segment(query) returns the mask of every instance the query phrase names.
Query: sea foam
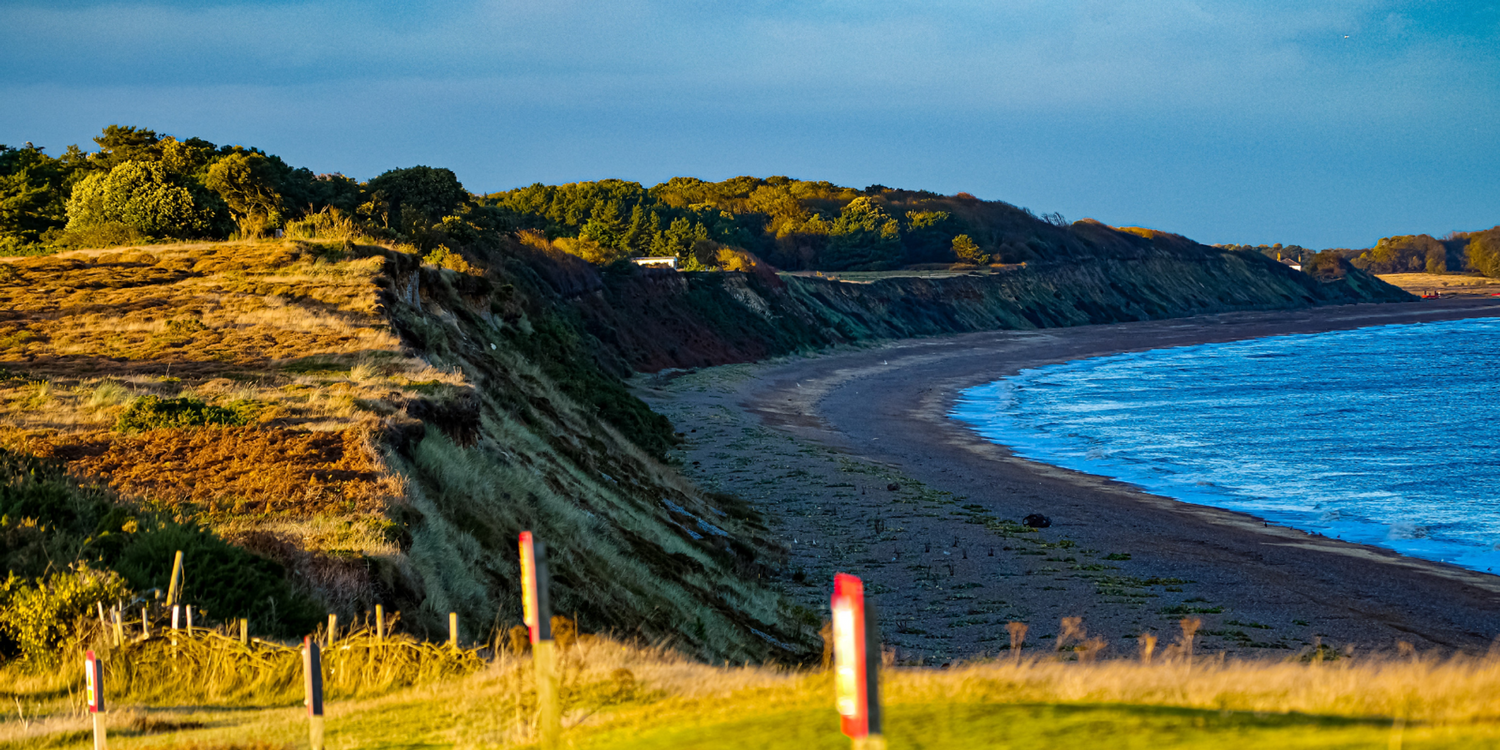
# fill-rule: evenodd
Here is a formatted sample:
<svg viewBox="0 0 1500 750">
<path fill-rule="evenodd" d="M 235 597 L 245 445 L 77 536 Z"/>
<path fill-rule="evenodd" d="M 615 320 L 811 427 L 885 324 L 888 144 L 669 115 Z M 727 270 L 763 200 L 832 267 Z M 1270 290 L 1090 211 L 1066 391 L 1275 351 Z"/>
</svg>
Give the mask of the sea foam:
<svg viewBox="0 0 1500 750">
<path fill-rule="evenodd" d="M 1486 572 L 1500 568 L 1500 319 L 1491 318 L 1276 337 L 1121 354 L 1026 370 L 1012 377 L 963 391 L 951 415 L 991 441 L 1008 446 L 1020 457 L 1121 480 L 1181 501 L 1247 512 L 1274 523 Z"/>
</svg>

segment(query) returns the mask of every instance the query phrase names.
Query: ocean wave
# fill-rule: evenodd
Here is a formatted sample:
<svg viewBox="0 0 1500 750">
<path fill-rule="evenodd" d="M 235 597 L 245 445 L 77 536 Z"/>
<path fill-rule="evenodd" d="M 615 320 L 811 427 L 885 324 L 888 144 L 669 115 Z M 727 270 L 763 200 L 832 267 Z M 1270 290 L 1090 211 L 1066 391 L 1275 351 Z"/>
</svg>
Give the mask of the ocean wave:
<svg viewBox="0 0 1500 750">
<path fill-rule="evenodd" d="M 1183 501 L 1250 512 L 1276 523 L 1483 570 L 1500 564 L 1500 502 L 1486 488 L 1500 486 L 1500 450 L 1488 430 L 1500 415 L 1500 318 L 1382 327 L 1128 353 L 1037 368 L 961 392 L 951 415 L 1022 457 L 1121 480 Z"/>
</svg>

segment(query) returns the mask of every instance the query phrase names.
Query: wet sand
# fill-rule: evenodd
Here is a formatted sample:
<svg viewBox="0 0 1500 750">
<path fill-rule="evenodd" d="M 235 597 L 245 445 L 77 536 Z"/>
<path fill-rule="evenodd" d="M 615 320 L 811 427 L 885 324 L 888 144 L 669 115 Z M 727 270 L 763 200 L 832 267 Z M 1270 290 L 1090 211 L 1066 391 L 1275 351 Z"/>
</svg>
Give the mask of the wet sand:
<svg viewBox="0 0 1500 750">
<path fill-rule="evenodd" d="M 992 332 L 913 340 L 774 363 L 718 368 L 643 380 L 641 393 L 690 438 L 680 455 L 687 473 L 706 487 L 742 495 L 765 513 L 772 531 L 789 549 L 779 580 L 791 596 L 817 611 L 826 608 L 828 583 L 835 569 L 860 574 L 872 585 L 888 639 L 905 659 L 930 663 L 994 653 L 1008 647 L 1007 621 L 1029 623 L 1028 648 L 1052 649 L 1063 617 L 1077 617 L 1106 654 L 1134 654 L 1137 635 L 1151 631 L 1170 644 L 1185 617 L 1202 620 L 1197 649 L 1285 659 L 1321 644 L 1340 650 L 1392 650 L 1403 640 L 1422 650 L 1484 650 L 1500 632 L 1500 578 L 1276 526 L 1246 514 L 1182 503 L 1119 482 L 1019 459 L 947 416 L 958 391 L 1036 366 L 1128 351 L 1389 324 L 1500 316 L 1500 300 L 1468 298 L 1401 304 L 1341 306 L 1290 312 L 1257 312 L 1069 329 Z M 1036 512 L 1051 518 L 1052 527 L 1030 534 L 1009 523 Z"/>
</svg>

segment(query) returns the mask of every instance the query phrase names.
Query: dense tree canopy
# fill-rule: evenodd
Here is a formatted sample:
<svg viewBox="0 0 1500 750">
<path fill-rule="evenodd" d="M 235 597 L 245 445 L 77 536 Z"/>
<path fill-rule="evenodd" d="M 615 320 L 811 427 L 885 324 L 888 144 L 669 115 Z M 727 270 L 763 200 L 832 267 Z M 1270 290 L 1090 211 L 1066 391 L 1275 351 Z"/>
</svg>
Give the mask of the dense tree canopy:
<svg viewBox="0 0 1500 750">
<path fill-rule="evenodd" d="M 417 166 L 388 171 L 369 181 L 367 188 L 382 210 L 387 225 L 398 229 L 425 228 L 454 213 L 469 200 L 469 195 L 450 169 Z"/>
<path fill-rule="evenodd" d="M 279 223 L 283 208 L 282 197 L 278 189 L 280 181 L 271 162 L 260 153 L 234 153 L 217 160 L 207 169 L 204 185 L 219 194 L 227 205 L 239 227 L 241 237 L 255 237 L 264 234 L 267 229 Z"/>
<path fill-rule="evenodd" d="M 507 210 L 518 227 L 536 229 L 598 263 L 633 256 L 677 256 L 683 269 L 717 265 L 721 248 L 750 254 L 783 269 L 848 270 L 890 268 L 926 263 L 950 264 L 960 260 L 953 247 L 955 237 L 966 234 L 984 257 L 996 262 L 1012 263 L 1046 257 L 1064 259 L 1092 250 L 1066 227 L 1048 224 L 1026 210 L 1005 203 L 980 201 L 970 196 L 942 196 L 932 192 L 895 190 L 877 184 L 861 190 L 821 181 L 807 181 L 775 176 L 767 178 L 737 177 L 715 183 L 681 176 L 647 189 L 634 182 L 611 180 L 550 186 L 539 184 L 486 196 L 486 204 Z"/>
<path fill-rule="evenodd" d="M 205 191 L 176 178 L 158 161 L 124 161 L 105 172 L 95 172 L 78 183 L 67 203 L 68 230 L 85 230 L 111 224 L 124 225 L 148 236 L 182 238 L 211 236 L 220 222 L 220 205 Z"/>
<path fill-rule="evenodd" d="M 510 221 L 492 209 L 477 209 L 451 170 L 426 167 L 392 170 L 365 185 L 339 174 L 318 175 L 254 148 L 218 145 L 199 138 L 178 139 L 146 128 L 110 124 L 94 141 L 97 150 L 88 154 L 73 145 L 55 159 L 29 143 L 20 149 L 0 145 L 0 251 L 11 255 L 72 246 L 94 246 L 161 239 L 225 239 L 237 234 L 248 239 L 288 228 L 309 235 L 331 230 L 371 234 L 413 242 L 428 249 L 458 235 L 470 236 L 483 229 L 509 228 Z"/>
</svg>

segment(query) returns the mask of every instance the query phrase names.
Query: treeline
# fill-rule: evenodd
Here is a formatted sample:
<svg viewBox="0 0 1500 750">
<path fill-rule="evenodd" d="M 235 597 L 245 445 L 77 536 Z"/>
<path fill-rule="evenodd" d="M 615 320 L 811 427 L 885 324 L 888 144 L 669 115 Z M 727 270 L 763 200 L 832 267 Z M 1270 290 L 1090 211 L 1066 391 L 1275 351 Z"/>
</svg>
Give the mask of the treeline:
<svg viewBox="0 0 1500 750">
<path fill-rule="evenodd" d="M 110 125 L 94 140 L 98 150 L 87 153 L 73 144 L 58 158 L 29 143 L 19 148 L 0 145 L 0 251 L 13 256 L 70 247 L 100 247 L 163 240 L 253 238 L 284 231 L 304 236 L 366 235 L 387 236 L 434 246 L 449 234 L 467 234 L 505 225 L 498 211 L 478 205 L 450 170 L 422 166 L 389 171 L 363 184 L 339 174 L 315 174 L 255 148 L 217 145 L 197 137 L 180 140 L 142 128 Z"/>
<path fill-rule="evenodd" d="M 712 267 L 727 249 L 749 252 L 780 268 L 792 270 L 883 270 L 922 264 L 1011 263 L 1069 257 L 1086 251 L 1086 244 L 1067 231 L 1067 222 L 1059 215 L 1041 217 L 1007 203 L 981 201 L 969 195 L 943 196 L 932 192 L 898 190 L 875 184 L 862 190 L 814 181 L 775 176 L 769 178 L 739 177 L 715 183 L 681 176 L 647 189 L 635 182 L 608 180 L 550 186 L 540 184 L 485 196 L 485 204 L 508 209 L 519 227 L 537 229 L 592 262 L 605 263 L 634 256 L 675 256 L 686 269 Z"/>
<path fill-rule="evenodd" d="M 1090 220 L 1071 224 L 1058 214 L 1040 216 L 1008 203 L 874 185 L 860 189 L 782 177 L 739 177 L 715 183 L 681 176 L 649 188 L 622 180 L 531 186 L 484 196 L 471 195 L 448 169 L 423 166 L 391 170 L 362 184 L 341 174 L 315 174 L 255 148 L 217 145 L 199 138 L 179 139 L 144 128 L 110 125 L 94 141 L 98 150 L 87 153 L 73 145 L 56 158 L 29 143 L 19 149 L 0 145 L 0 254 L 42 253 L 70 247 L 103 247 L 163 240 L 255 238 L 271 234 L 310 238 L 368 237 L 409 243 L 461 263 L 461 249 L 502 232 L 520 232 L 523 243 L 570 253 L 602 266 L 641 256 L 673 256 L 683 270 L 749 270 L 764 261 L 784 270 L 882 270 L 925 265 L 1055 262 L 1151 251 L 1196 252 L 1203 248 L 1183 237 L 1145 230 L 1116 231 Z"/>
<path fill-rule="evenodd" d="M 1475 232 L 1454 232 L 1441 240 L 1424 234 L 1382 238 L 1375 247 L 1363 252 L 1351 260 L 1355 265 L 1375 273 L 1396 273 L 1425 272 L 1434 274 L 1475 272 L 1492 277 L 1500 277 L 1500 225 L 1491 229 Z"/>
<path fill-rule="evenodd" d="M 1395 236 L 1380 239 L 1374 248 L 1360 249 L 1339 248 L 1322 251 L 1346 258 L 1356 267 L 1377 274 L 1404 273 L 1478 273 L 1491 277 L 1500 277 L 1500 226 L 1486 230 L 1474 232 L 1453 232 L 1441 240 L 1426 234 Z M 1257 252 L 1281 260 L 1296 260 L 1306 268 L 1318 252 L 1298 246 L 1277 244 L 1271 245 L 1218 245 L 1225 249 Z"/>
</svg>

